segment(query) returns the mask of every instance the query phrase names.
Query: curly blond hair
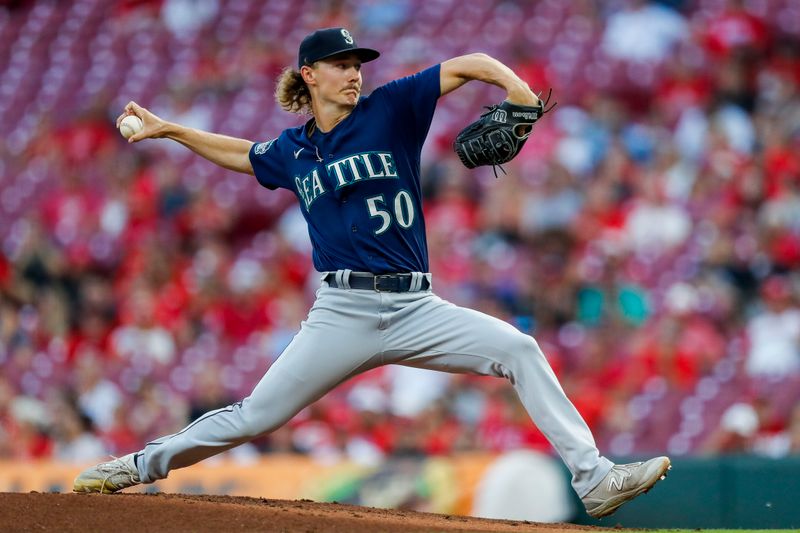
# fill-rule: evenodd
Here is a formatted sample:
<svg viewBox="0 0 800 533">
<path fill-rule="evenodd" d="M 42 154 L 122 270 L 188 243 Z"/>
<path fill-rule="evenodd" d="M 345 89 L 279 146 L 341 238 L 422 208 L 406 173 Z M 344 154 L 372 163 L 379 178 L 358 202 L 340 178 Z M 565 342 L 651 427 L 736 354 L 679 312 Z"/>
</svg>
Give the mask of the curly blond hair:
<svg viewBox="0 0 800 533">
<path fill-rule="evenodd" d="M 286 111 L 299 114 L 312 114 L 311 101 L 311 94 L 299 71 L 287 66 L 281 73 L 278 80 L 274 95 L 277 102 Z"/>
</svg>

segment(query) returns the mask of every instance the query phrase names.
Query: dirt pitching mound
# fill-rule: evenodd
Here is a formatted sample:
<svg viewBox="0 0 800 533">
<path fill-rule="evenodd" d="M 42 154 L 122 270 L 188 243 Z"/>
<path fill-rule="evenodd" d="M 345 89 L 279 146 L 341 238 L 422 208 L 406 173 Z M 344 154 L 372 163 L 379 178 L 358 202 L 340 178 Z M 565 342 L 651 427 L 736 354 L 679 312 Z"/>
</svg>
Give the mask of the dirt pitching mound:
<svg viewBox="0 0 800 533">
<path fill-rule="evenodd" d="M 541 524 L 523 521 L 494 520 L 408 511 L 387 510 L 332 503 L 319 503 L 306 500 L 298 501 L 273 500 L 239 497 L 168 494 L 117 494 L 113 495 L 32 493 L 0 493 L 0 531 L 52 531 L 67 532 L 108 531 L 144 532 L 181 531 L 249 531 L 315 533 L 339 532 L 343 533 L 458 532 L 536 532 L 549 533 L 587 531 L 602 531 L 607 529 L 565 524 Z"/>
</svg>

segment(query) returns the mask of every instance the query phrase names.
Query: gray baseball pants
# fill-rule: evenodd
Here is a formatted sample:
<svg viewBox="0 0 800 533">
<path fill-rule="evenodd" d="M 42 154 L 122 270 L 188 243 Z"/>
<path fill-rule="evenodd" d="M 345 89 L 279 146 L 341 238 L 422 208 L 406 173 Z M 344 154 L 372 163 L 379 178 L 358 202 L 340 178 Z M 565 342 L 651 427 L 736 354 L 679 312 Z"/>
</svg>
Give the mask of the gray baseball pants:
<svg viewBox="0 0 800 533">
<path fill-rule="evenodd" d="M 165 478 L 171 470 L 188 466 L 279 428 L 301 410 L 347 379 L 380 365 L 397 364 L 455 373 L 468 373 L 506 378 L 513 385 L 529 415 L 561 456 L 571 473 L 573 489 L 582 497 L 601 481 L 614 464 L 600 456 L 589 428 L 563 391 L 536 341 L 502 320 L 445 301 L 429 291 L 397 293 L 333 288 L 323 281 L 314 304 L 296 336 L 259 382 L 249 397 L 230 406 L 207 413 L 179 432 L 148 443 L 136 456 L 141 482 L 146 483 Z"/>
</svg>

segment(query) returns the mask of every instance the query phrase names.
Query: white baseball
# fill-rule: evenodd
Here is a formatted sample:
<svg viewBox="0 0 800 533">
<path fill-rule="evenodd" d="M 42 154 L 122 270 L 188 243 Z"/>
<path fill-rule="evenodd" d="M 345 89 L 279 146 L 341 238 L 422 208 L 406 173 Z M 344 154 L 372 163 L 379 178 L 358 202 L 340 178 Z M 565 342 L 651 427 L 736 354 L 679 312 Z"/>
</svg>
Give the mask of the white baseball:
<svg viewBox="0 0 800 533">
<path fill-rule="evenodd" d="M 124 138 L 128 139 L 133 135 L 140 132 L 143 128 L 143 124 L 142 120 L 138 117 L 134 115 L 128 115 L 122 119 L 119 128 L 120 132 Z"/>
</svg>

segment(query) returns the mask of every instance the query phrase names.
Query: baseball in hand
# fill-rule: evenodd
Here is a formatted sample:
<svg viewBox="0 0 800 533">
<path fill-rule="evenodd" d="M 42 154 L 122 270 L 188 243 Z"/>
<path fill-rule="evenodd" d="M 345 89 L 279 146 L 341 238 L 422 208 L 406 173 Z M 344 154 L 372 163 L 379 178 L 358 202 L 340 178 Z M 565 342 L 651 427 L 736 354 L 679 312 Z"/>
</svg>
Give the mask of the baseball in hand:
<svg viewBox="0 0 800 533">
<path fill-rule="evenodd" d="M 128 115 L 122 119 L 119 128 L 120 132 L 124 138 L 128 139 L 133 135 L 140 132 L 143 128 L 143 124 L 142 120 L 138 117 L 134 115 Z"/>
</svg>

